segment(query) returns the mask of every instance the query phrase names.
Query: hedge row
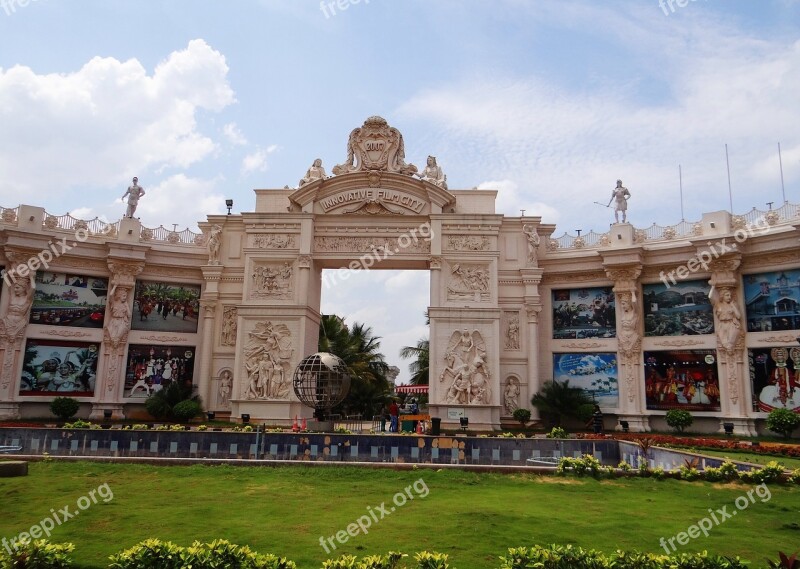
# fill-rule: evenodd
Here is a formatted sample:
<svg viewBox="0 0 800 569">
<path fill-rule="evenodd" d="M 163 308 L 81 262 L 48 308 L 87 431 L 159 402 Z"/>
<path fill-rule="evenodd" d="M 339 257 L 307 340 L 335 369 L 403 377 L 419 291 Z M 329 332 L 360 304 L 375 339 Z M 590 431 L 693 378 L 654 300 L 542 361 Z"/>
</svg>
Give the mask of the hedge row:
<svg viewBox="0 0 800 569">
<path fill-rule="evenodd" d="M 500 557 L 499 569 L 744 569 L 748 566 L 741 559 L 710 555 L 706 552 L 671 555 L 618 551 L 610 555 L 594 550 L 585 550 L 579 547 L 554 545 L 538 546 L 510 548 L 505 556 Z M 109 569 L 206 569 L 227 568 L 250 569 L 297 569 L 295 562 L 270 554 L 261 554 L 225 540 L 217 540 L 210 543 L 194 542 L 190 547 L 182 547 L 168 541 L 149 539 L 110 557 Z M 448 554 L 423 551 L 411 556 L 396 552 L 359 558 L 349 555 L 324 561 L 321 569 L 450 569 Z M 45 540 L 15 544 L 19 549 L 12 554 L 0 549 L 0 569 L 67 569 L 75 566 L 69 555 L 75 549 L 72 544 L 52 544 Z"/>
<path fill-rule="evenodd" d="M 702 470 L 698 470 L 696 461 L 688 461 L 677 470 L 669 473 L 660 467 L 651 469 L 646 462 L 641 461 L 639 467 L 635 469 L 629 464 L 623 461 L 618 465 L 617 469 L 609 466 L 604 466 L 592 455 L 585 454 L 580 457 L 561 457 L 555 472 L 560 475 L 592 476 L 596 478 L 607 476 L 615 476 L 618 470 L 628 473 L 633 472 L 641 476 L 662 479 L 668 476 L 688 481 L 703 480 L 714 482 L 722 481 L 727 482 L 737 481 L 756 484 L 784 482 L 800 484 L 800 469 L 787 473 L 783 465 L 776 461 L 771 461 L 765 466 L 748 471 L 739 471 L 735 463 L 728 460 L 724 461 L 719 467 L 706 467 Z"/>
</svg>

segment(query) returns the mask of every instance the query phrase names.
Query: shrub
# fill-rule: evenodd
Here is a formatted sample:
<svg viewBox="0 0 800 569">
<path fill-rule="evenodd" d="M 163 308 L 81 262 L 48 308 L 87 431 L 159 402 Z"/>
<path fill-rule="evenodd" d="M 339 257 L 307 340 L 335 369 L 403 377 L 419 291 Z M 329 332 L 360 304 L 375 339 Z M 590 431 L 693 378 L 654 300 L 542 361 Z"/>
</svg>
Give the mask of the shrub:
<svg viewBox="0 0 800 569">
<path fill-rule="evenodd" d="M 191 400 L 184 400 L 175 405 L 172 410 L 173 417 L 178 421 L 183 423 L 188 422 L 202 412 L 202 407 L 198 402 Z"/>
<path fill-rule="evenodd" d="M 449 569 L 448 556 L 447 554 L 423 551 L 415 554 L 415 559 L 417 562 L 417 567 L 420 569 Z"/>
<path fill-rule="evenodd" d="M 522 408 L 517 408 L 519 409 L 514 410 L 512 416 L 515 420 L 519 422 L 523 427 L 530 421 L 531 415 L 530 410 Z"/>
<path fill-rule="evenodd" d="M 782 409 L 775 409 L 769 413 L 766 423 L 768 429 L 774 432 L 782 435 L 786 438 L 790 437 L 792 432 L 800 426 L 800 415 L 788 409 L 780 408 Z"/>
<path fill-rule="evenodd" d="M 754 469 L 748 472 L 742 472 L 740 475 L 741 480 L 750 483 L 771 483 L 779 480 L 784 473 L 785 470 L 783 465 L 776 461 L 770 461 L 763 467 L 759 469 Z"/>
<path fill-rule="evenodd" d="M 789 477 L 788 481 L 795 484 L 800 484 L 800 468 L 793 470 Z"/>
<path fill-rule="evenodd" d="M 248 547 L 233 544 L 226 540 L 218 540 L 208 543 L 195 542 L 187 549 L 171 542 L 154 539 L 148 539 L 137 544 L 130 548 L 110 556 L 110 569 L 137 569 L 144 567 L 151 569 L 179 569 L 190 567 L 197 569 L 208 569 L 224 567 L 236 567 L 242 569 L 296 569 L 296 563 L 270 554 L 260 554 L 253 551 Z"/>
<path fill-rule="evenodd" d="M 76 414 L 80 405 L 78 401 L 69 397 L 56 397 L 50 404 L 50 410 L 52 414 L 64 421 L 68 420 Z"/>
<path fill-rule="evenodd" d="M 63 428 L 72 429 L 90 428 L 89 429 L 96 427 L 92 423 L 88 421 L 84 421 L 79 419 L 71 423 L 65 423 Z"/>
<path fill-rule="evenodd" d="M 632 470 L 632 466 L 627 462 L 623 460 L 618 464 L 617 468 L 623 471 L 624 472 L 629 472 Z"/>
<path fill-rule="evenodd" d="M 688 411 L 680 409 L 673 409 L 668 411 L 665 418 L 667 424 L 678 432 L 682 433 L 684 429 L 690 426 L 693 422 L 693 417 Z"/>
<path fill-rule="evenodd" d="M 597 477 L 601 472 L 601 464 L 593 455 L 585 454 L 578 458 L 566 457 L 561 458 L 555 471 L 560 474 L 571 473 L 577 476 L 583 476 L 587 474 Z"/>
<path fill-rule="evenodd" d="M 691 481 L 696 480 L 701 476 L 698 470 L 693 466 L 682 465 L 679 470 L 680 474 L 680 478 L 687 481 Z"/>
<path fill-rule="evenodd" d="M 553 427 L 551 431 L 545 436 L 548 438 L 568 438 L 568 434 L 567 431 L 560 427 Z"/>
<path fill-rule="evenodd" d="M 585 550 L 579 547 L 554 545 L 544 547 L 538 545 L 531 548 L 522 547 L 509 549 L 507 555 L 500 557 L 500 569 L 531 569 L 535 568 L 552 569 L 568 568 L 573 569 L 727 569 L 744 569 L 748 566 L 738 558 L 729 558 L 717 556 L 710 556 L 707 552 L 697 553 L 689 553 L 672 556 L 634 551 L 618 551 L 609 555 L 593 550 Z"/>
<path fill-rule="evenodd" d="M 0 548 L 0 567 L 4 568 L 49 569 L 66 569 L 75 566 L 69 555 L 76 547 L 70 543 L 55 544 L 42 539 L 40 540 L 14 540 L 9 548 Z"/>
<path fill-rule="evenodd" d="M 174 412 L 175 407 L 182 402 L 187 400 L 195 402 L 200 406 L 201 402 L 200 397 L 191 395 L 192 391 L 190 387 L 185 387 L 178 384 L 178 382 L 172 382 L 164 388 L 156 392 L 145 400 L 145 406 L 149 414 L 155 418 L 161 420 L 171 420 L 176 419 Z M 188 406 L 186 410 L 188 413 Z"/>
</svg>

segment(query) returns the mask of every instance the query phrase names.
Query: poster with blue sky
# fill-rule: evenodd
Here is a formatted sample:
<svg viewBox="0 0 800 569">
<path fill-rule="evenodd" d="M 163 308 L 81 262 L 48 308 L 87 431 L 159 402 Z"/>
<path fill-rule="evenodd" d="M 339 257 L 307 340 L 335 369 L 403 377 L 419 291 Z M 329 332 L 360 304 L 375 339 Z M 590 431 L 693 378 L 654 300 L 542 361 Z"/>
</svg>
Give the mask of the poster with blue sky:
<svg viewBox="0 0 800 569">
<path fill-rule="evenodd" d="M 569 385 L 583 388 L 591 398 L 605 409 L 617 409 L 619 400 L 619 392 L 617 366 L 617 357 L 615 353 L 558 353 L 553 355 L 554 380 L 560 382 L 569 381 Z"/>
</svg>

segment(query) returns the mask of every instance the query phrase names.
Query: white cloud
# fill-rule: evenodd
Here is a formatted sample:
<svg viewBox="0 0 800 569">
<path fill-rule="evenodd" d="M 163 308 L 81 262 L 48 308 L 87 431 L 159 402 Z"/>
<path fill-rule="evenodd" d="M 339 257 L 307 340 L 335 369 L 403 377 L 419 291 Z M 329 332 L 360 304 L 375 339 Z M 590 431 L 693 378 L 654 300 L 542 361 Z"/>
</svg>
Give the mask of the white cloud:
<svg viewBox="0 0 800 569">
<path fill-rule="evenodd" d="M 244 157 L 242 161 L 241 171 L 243 175 L 255 172 L 262 172 L 268 169 L 267 159 L 269 154 L 273 153 L 278 149 L 277 145 L 271 145 L 265 148 L 259 148 Z"/>
<path fill-rule="evenodd" d="M 113 58 L 94 57 L 78 70 L 64 73 L 38 74 L 31 68 L 19 65 L 0 71 L 0 145 L 4 150 L 0 155 L 0 202 L 16 203 L 20 194 L 35 194 L 39 203 L 79 188 L 84 199 L 88 188 L 119 187 L 127 183 L 132 175 L 169 168 L 185 168 L 208 157 L 215 149 L 215 142 L 197 129 L 196 114 L 201 110 L 217 112 L 234 102 L 234 94 L 227 81 L 228 68 L 224 57 L 201 40 L 192 40 L 184 50 L 172 52 L 150 75 L 138 60 L 119 61 Z"/>
<path fill-rule="evenodd" d="M 223 133 L 230 143 L 234 145 L 247 145 L 247 140 L 246 138 L 236 124 L 237 123 L 229 123 L 223 126 Z"/>
</svg>

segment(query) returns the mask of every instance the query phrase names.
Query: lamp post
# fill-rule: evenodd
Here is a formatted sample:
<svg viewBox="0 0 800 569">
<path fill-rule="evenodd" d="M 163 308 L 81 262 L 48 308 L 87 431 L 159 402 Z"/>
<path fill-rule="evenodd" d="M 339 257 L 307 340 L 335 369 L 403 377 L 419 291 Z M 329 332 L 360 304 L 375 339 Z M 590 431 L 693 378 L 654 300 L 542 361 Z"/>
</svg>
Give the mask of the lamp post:
<svg viewBox="0 0 800 569">
<path fill-rule="evenodd" d="M 227 210 L 227 215 L 230 215 L 233 205 L 233 199 L 229 199 L 231 198 L 225 200 L 225 202 L 228 212 Z"/>
</svg>

